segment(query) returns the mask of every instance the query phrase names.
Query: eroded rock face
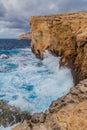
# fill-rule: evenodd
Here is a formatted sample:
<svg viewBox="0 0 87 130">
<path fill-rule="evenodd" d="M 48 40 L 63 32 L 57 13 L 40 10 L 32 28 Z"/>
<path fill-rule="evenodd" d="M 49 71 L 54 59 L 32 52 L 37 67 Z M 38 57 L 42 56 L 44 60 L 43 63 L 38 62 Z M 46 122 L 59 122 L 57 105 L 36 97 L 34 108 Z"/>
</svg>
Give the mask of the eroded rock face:
<svg viewBox="0 0 87 130">
<path fill-rule="evenodd" d="M 13 125 L 20 122 L 23 122 L 25 118 L 26 119 L 29 120 L 31 117 L 29 113 L 20 111 L 21 110 L 16 109 L 16 108 L 9 105 L 8 105 L 2 101 L 0 99 L 0 127 L 1 125 L 5 127 L 6 127 L 10 125 Z"/>
<path fill-rule="evenodd" d="M 83 79 L 87 78 L 87 12 L 81 12 L 77 13 L 70 13 L 55 15 L 48 16 L 44 16 L 34 17 L 36 16 L 31 17 L 30 22 L 30 24 L 32 32 L 32 42 L 31 44 L 32 50 L 36 55 L 37 57 L 42 58 L 43 58 L 43 53 L 46 49 L 50 51 L 53 54 L 59 56 L 61 56 L 61 59 L 60 64 L 68 67 L 72 68 L 72 72 L 75 78 L 76 83 Z"/>
<path fill-rule="evenodd" d="M 45 118 L 44 122 L 40 122 L 41 120 L 42 119 L 38 116 L 41 114 L 36 114 L 36 116 L 33 116 L 33 122 L 31 117 L 31 119 L 26 121 L 22 124 L 19 125 L 15 128 L 12 130 L 87 130 L 87 79 L 82 81 L 77 85 L 78 86 L 73 87 L 67 95 L 53 102 L 50 107 L 44 114 L 45 114 Z M 35 118 L 35 123 L 34 121 Z"/>
</svg>

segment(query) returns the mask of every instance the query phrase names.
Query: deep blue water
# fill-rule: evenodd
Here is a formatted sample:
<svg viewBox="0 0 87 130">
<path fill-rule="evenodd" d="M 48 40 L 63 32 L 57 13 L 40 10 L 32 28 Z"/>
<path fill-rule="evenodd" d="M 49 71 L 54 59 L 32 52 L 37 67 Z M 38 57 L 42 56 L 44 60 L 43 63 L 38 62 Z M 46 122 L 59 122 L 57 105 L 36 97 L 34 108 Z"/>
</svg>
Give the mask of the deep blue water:
<svg viewBox="0 0 87 130">
<path fill-rule="evenodd" d="M 59 97 L 60 97 L 67 93 L 69 90 L 73 85 L 73 81 L 71 73 L 69 69 L 65 68 L 63 68 L 59 69 L 59 62 L 60 58 L 52 56 L 49 52 L 46 51 L 44 55 L 45 55 L 45 59 L 41 61 L 41 60 L 36 58 L 34 54 L 32 52 L 30 48 L 30 42 L 29 40 L 25 40 L 5 39 L 4 40 L 0 40 L 0 98 L 9 104 L 24 110 L 31 112 L 31 113 L 44 111 L 50 106 L 51 102 Z"/>
<path fill-rule="evenodd" d="M 25 40 L 11 39 L 0 39 L 0 50 L 5 50 L 10 49 L 8 50 L 20 48 L 25 48 L 30 47 L 30 44 L 31 40 Z"/>
</svg>

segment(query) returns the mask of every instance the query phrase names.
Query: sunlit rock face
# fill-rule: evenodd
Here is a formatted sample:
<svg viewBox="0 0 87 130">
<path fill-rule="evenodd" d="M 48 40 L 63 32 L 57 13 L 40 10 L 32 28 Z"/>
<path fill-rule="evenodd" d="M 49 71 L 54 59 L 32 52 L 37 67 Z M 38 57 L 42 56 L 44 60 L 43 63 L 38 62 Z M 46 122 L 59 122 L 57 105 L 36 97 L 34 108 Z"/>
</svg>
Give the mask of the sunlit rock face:
<svg viewBox="0 0 87 130">
<path fill-rule="evenodd" d="M 78 13 L 70 13 L 62 14 L 47 16 L 42 16 L 36 17 L 38 16 L 32 16 L 30 20 L 30 24 L 32 31 L 32 40 L 31 47 L 32 45 L 32 50 L 36 55 L 38 57 L 43 58 L 43 52 L 47 49 L 57 56 L 61 56 L 61 63 L 59 64 L 66 66 L 71 67 L 73 71 L 72 71 L 75 78 L 76 83 L 81 80 L 87 78 L 87 12 L 80 12 Z"/>
</svg>

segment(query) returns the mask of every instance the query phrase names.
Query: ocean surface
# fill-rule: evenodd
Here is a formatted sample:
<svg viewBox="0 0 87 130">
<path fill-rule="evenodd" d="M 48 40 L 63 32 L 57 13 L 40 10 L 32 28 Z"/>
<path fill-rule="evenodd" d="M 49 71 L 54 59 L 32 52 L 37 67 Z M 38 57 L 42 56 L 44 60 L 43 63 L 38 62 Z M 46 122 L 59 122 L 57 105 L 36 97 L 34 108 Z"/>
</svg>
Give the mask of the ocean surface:
<svg viewBox="0 0 87 130">
<path fill-rule="evenodd" d="M 45 57 L 44 60 L 37 59 L 33 53 L 32 52 L 30 46 L 30 41 L 28 40 L 5 39 L 1 39 L 0 42 L 0 100 L 4 100 L 7 103 L 20 109 L 24 111 L 28 111 L 32 114 L 36 112 L 40 112 L 44 111 L 49 108 L 50 105 L 52 101 L 68 93 L 70 88 L 73 87 L 73 80 L 70 69 L 66 68 L 59 68 L 59 60 L 61 59 L 52 55 L 47 51 L 44 53 Z M 1 127 L 0 130 L 3 130 Z"/>
</svg>

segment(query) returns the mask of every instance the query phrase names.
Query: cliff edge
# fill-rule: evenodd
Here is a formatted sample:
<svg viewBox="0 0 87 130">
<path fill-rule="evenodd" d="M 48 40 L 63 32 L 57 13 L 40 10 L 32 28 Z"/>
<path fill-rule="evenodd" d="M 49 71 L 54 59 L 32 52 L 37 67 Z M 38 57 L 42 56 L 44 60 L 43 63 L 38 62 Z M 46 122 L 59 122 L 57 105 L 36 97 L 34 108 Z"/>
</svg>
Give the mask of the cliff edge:
<svg viewBox="0 0 87 130">
<path fill-rule="evenodd" d="M 72 70 L 73 76 L 77 84 L 80 80 L 87 78 L 87 12 L 79 12 L 77 13 L 70 13 L 62 14 L 47 16 L 38 16 L 40 17 L 32 16 L 30 19 L 30 24 L 32 32 L 32 42 L 31 44 L 32 50 L 36 55 L 38 57 L 43 58 L 43 53 L 46 49 L 50 51 L 53 54 L 61 57 L 60 64 L 64 66 L 70 67 Z"/>
</svg>

